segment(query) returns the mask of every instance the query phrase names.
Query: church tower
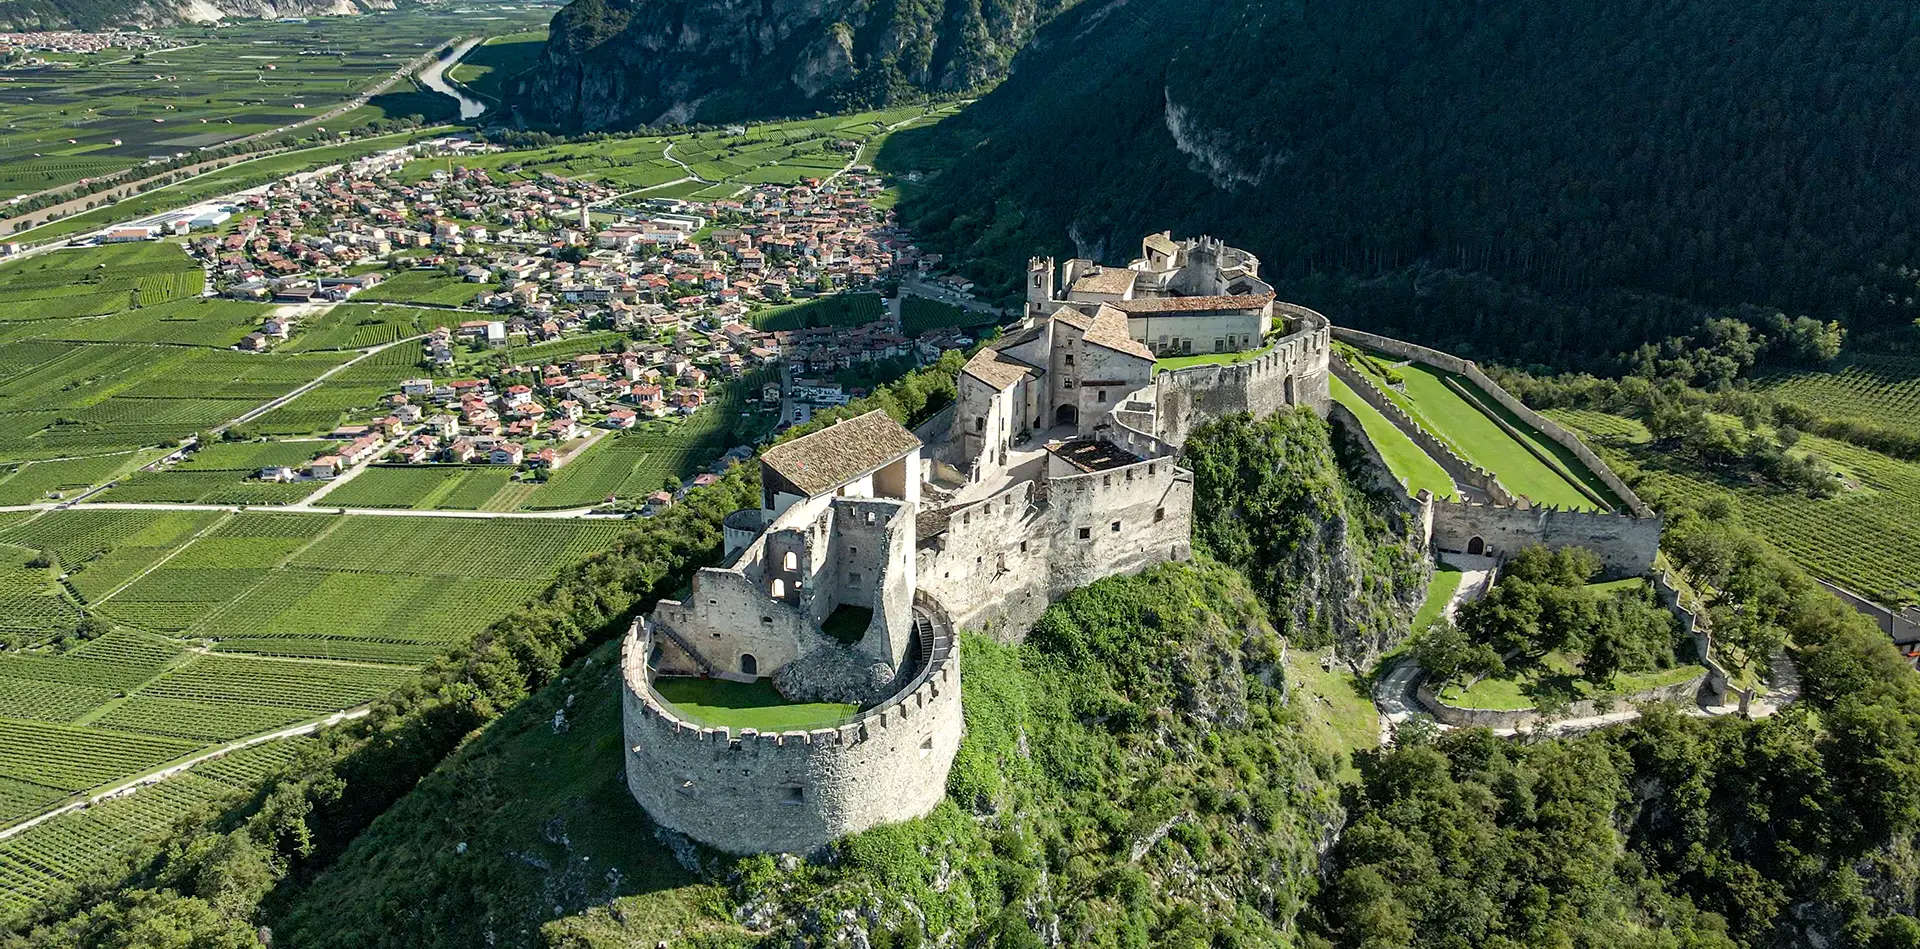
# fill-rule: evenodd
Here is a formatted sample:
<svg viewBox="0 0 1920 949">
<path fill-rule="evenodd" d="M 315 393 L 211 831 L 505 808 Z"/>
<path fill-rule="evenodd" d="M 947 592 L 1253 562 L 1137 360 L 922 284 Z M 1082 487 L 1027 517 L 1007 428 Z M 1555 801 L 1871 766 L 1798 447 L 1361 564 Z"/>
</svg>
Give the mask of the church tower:
<svg viewBox="0 0 1920 949">
<path fill-rule="evenodd" d="M 1037 317 L 1049 311 L 1055 297 L 1054 262 L 1053 258 L 1033 257 L 1029 262 L 1026 294 L 1027 306 L 1026 311 L 1028 317 Z"/>
</svg>

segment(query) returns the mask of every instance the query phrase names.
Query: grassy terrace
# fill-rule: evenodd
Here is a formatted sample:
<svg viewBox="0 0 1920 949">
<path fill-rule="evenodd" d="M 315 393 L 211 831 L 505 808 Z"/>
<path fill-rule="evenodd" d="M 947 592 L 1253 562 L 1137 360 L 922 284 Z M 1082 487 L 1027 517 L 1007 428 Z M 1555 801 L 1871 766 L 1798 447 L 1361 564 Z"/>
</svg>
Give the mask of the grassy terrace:
<svg viewBox="0 0 1920 949">
<path fill-rule="evenodd" d="M 1426 597 L 1412 624 L 1412 631 L 1417 633 L 1441 618 L 1448 603 L 1458 590 L 1464 574 L 1441 561 L 1436 566 L 1429 582 Z"/>
<path fill-rule="evenodd" d="M 1623 696 L 1658 687 L 1680 683 L 1704 674 L 1704 667 L 1697 664 L 1682 664 L 1670 668 L 1616 676 L 1612 689 L 1601 692 L 1595 684 L 1581 677 L 1572 658 L 1556 652 L 1548 655 L 1540 667 L 1517 677 L 1483 679 L 1466 689 L 1453 685 L 1439 695 L 1443 701 L 1463 707 L 1506 710 L 1529 709 L 1535 706 L 1532 693 L 1550 678 L 1570 682 L 1577 690 L 1581 699 L 1590 699 L 1605 695 Z"/>
<path fill-rule="evenodd" d="M 1253 360 L 1267 353 L 1273 348 L 1270 344 L 1256 349 L 1233 352 L 1187 355 L 1163 358 L 1156 361 L 1153 369 L 1155 373 L 1207 365 L 1233 365 Z"/>
<path fill-rule="evenodd" d="M 1329 377 L 1333 398 L 1346 407 L 1358 418 L 1366 434 L 1384 459 L 1393 475 L 1405 482 L 1411 495 L 1422 489 L 1430 490 L 1436 498 L 1451 499 L 1457 498 L 1457 489 L 1451 478 L 1438 463 L 1375 408 L 1364 400 L 1339 378 Z"/>
<path fill-rule="evenodd" d="M 795 730 L 830 725 L 854 714 L 858 706 L 841 703 L 792 703 L 780 695 L 765 677 L 749 684 L 717 679 L 682 677 L 662 677 L 655 681 L 655 690 L 687 718 L 706 725 L 774 731 Z"/>
<path fill-rule="evenodd" d="M 1466 379 L 1425 365 L 1411 363 L 1395 367 L 1402 385 L 1394 387 L 1362 361 L 1354 368 L 1374 381 L 1391 399 L 1463 458 L 1493 472 L 1507 488 L 1536 503 L 1583 510 L 1601 509 L 1576 485 L 1575 479 L 1604 498 L 1611 497 L 1605 486 L 1570 453 L 1506 411 Z M 1488 413 L 1498 412 L 1526 442 L 1513 438 Z"/>
</svg>

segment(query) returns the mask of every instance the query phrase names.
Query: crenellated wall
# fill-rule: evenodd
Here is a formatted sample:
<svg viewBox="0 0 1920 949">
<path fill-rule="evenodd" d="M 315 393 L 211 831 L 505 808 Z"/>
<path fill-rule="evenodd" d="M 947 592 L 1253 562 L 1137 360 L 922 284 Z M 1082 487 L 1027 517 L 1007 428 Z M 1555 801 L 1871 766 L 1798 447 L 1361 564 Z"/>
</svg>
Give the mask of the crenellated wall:
<svg viewBox="0 0 1920 949">
<path fill-rule="evenodd" d="M 1275 310 L 1300 326 L 1296 331 L 1282 337 L 1256 358 L 1229 365 L 1204 365 L 1160 372 L 1154 377 L 1158 428 L 1153 434 L 1169 443 L 1182 445 L 1193 428 L 1210 420 L 1245 411 L 1260 418 L 1296 405 L 1308 405 L 1324 418 L 1331 400 L 1328 377 L 1330 323 L 1317 312 L 1290 304 L 1276 303 Z"/>
<path fill-rule="evenodd" d="M 1164 456 L 1105 471 L 1022 482 L 977 503 L 950 509 L 945 531 L 921 546 L 917 571 L 920 587 L 942 603 L 961 628 L 987 631 L 1006 642 L 1016 640 L 1053 600 L 1103 577 L 1134 572 L 1168 560 L 1189 558 L 1193 477 Z"/>
<path fill-rule="evenodd" d="M 658 824 L 732 853 L 815 851 L 835 838 L 880 824 L 925 815 L 944 797 L 946 777 L 964 729 L 957 643 L 936 655 L 897 696 L 835 727 L 770 733 L 705 726 L 681 719 L 653 688 L 647 661 L 655 640 L 649 623 L 638 621 L 623 644 L 623 731 L 627 788 Z M 943 628 L 951 644 L 950 625 Z"/>
<path fill-rule="evenodd" d="M 1552 548 L 1580 546 L 1596 552 L 1608 577 L 1642 576 L 1651 572 L 1661 537 L 1662 519 L 1657 515 L 1645 518 L 1548 507 L 1529 507 L 1435 500 L 1433 507 L 1432 545 L 1439 550 L 1486 554 L 1498 558 L 1511 555 L 1528 546 L 1543 545 Z M 1479 539 L 1481 550 L 1475 551 L 1474 540 Z"/>
</svg>

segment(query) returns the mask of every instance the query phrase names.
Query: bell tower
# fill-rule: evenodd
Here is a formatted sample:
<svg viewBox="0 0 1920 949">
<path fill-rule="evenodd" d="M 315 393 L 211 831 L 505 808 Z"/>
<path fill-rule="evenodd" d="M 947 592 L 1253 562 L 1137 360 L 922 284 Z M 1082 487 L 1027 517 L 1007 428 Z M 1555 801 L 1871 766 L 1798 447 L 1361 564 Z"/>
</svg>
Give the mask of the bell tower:
<svg viewBox="0 0 1920 949">
<path fill-rule="evenodd" d="M 1054 259 L 1050 257 L 1034 257 L 1029 260 L 1026 294 L 1028 317 L 1034 317 L 1045 313 L 1055 297 Z"/>
</svg>

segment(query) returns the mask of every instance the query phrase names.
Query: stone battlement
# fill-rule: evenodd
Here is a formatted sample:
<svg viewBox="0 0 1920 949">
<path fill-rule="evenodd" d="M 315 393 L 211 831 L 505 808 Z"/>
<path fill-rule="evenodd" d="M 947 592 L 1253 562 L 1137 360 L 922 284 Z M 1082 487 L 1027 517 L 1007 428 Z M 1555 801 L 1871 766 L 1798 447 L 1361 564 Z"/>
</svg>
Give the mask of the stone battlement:
<svg viewBox="0 0 1920 949">
<path fill-rule="evenodd" d="M 1397 403 L 1386 396 L 1372 380 L 1354 370 L 1336 353 L 1331 360 L 1332 372 L 1440 465 L 1458 487 L 1474 491 L 1495 504 L 1511 504 L 1516 498 L 1498 479 L 1494 473 L 1459 456 L 1450 446 L 1428 431 L 1415 420 Z"/>
</svg>

